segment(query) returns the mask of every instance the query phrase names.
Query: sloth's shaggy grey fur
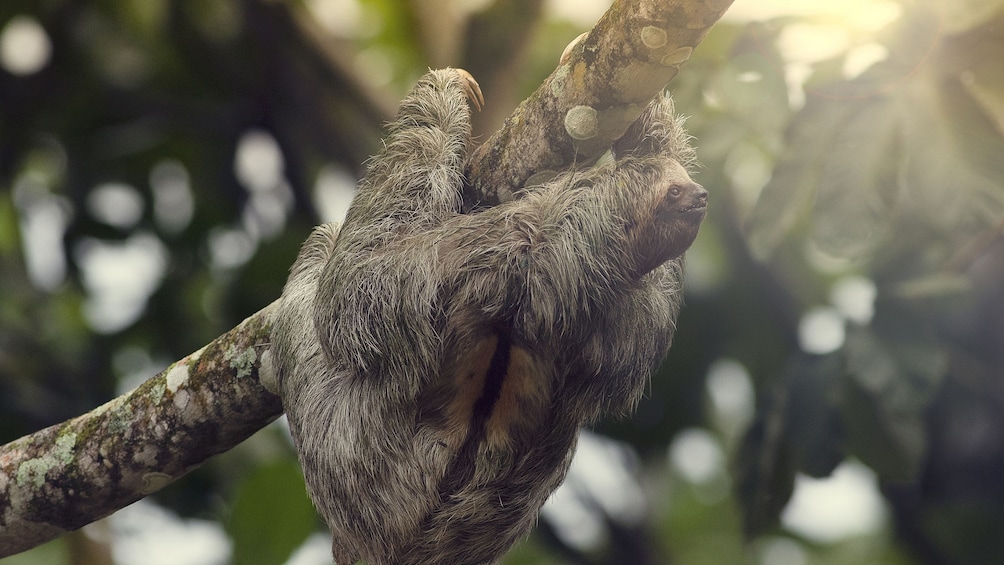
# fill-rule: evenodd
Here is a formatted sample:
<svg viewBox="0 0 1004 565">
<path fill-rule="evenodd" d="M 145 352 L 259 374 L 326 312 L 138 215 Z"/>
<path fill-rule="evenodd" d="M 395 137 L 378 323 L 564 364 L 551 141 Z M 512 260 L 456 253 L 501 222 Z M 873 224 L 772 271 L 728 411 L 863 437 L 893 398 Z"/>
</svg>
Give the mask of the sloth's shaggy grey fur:
<svg viewBox="0 0 1004 565">
<path fill-rule="evenodd" d="M 473 81 L 468 74 L 449 69 L 425 74 L 404 101 L 381 153 L 373 159 L 341 230 L 334 224 L 319 226 L 302 247 L 285 288 L 272 331 L 283 401 L 310 495 L 333 534 L 333 554 L 338 565 L 362 560 L 371 565 L 492 563 L 529 531 L 545 498 L 563 481 L 580 427 L 604 415 L 630 413 L 642 395 L 650 374 L 669 348 L 682 298 L 683 253 L 694 240 L 705 212 L 707 193 L 686 174 L 693 154 L 668 96 L 657 98 L 614 148 L 614 159 L 588 169 L 565 173 L 541 186 L 527 187 L 519 199 L 474 213 L 461 214 L 461 194 L 470 143 L 469 105 Z"/>
</svg>

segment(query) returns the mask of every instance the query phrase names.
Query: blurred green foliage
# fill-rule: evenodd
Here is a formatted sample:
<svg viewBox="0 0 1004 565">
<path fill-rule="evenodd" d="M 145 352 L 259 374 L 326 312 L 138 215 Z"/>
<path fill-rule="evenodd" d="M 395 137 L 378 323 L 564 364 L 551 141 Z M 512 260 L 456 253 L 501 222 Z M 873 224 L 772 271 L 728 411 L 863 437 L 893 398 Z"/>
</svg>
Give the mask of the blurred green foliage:
<svg viewBox="0 0 1004 565">
<path fill-rule="evenodd" d="M 876 29 L 846 27 L 853 18 L 791 13 L 751 23 L 725 19 L 706 38 L 670 87 L 696 141 L 702 165 L 695 178 L 711 190 L 711 214 L 689 256 L 688 296 L 673 349 L 634 419 L 604 424 L 599 431 L 635 448 L 649 505 L 644 523 L 629 526 L 602 515 L 607 540 L 597 549 L 574 548 L 547 521 L 506 563 L 764 563 L 785 554 L 791 563 L 994 563 L 1004 561 L 1004 409 L 1004 64 L 1004 0 L 887 0 L 898 16 Z M 347 12 L 327 12 L 323 2 L 251 0 L 44 1 L 6 0 L 0 8 L 0 44 L 14 23 L 40 25 L 51 49 L 37 70 L 0 69 L 0 442 L 84 412 L 214 338 L 278 296 L 299 242 L 326 215 L 320 179 L 332 172 L 356 178 L 379 143 L 382 125 L 409 84 L 429 66 L 462 65 L 479 78 L 489 105 L 476 124 L 482 140 L 553 67 L 563 46 L 584 28 L 551 16 L 537 0 L 469 7 L 464 2 L 345 2 Z M 274 429 L 155 496 L 181 514 L 218 520 L 233 539 L 235 563 L 280 563 L 317 526 L 289 450 Z M 805 538 L 779 521 L 799 475 L 824 477 L 850 457 L 875 471 L 891 517 L 886 530 L 829 544 Z M 114 324 L 100 323 L 100 286 L 90 275 L 96 253 L 129 248 L 139 240 L 164 254 L 134 312 Z M 730 463 L 723 490 L 715 496 L 667 463 L 666 452 L 681 429 L 704 427 L 722 444 Z M 709 370 L 724 358 L 748 372 L 756 399 L 751 420 L 725 425 L 711 397 Z M 262 135 L 278 148 L 280 176 L 257 186 L 234 166 L 239 145 Z M 791 39 L 845 26 L 841 48 L 814 58 Z M 818 344 L 807 320 L 820 311 L 837 338 Z M 866 290 L 864 313 L 846 305 L 839 292 L 853 283 Z M 869 66 L 852 65 L 861 53 L 880 53 Z M 130 200 L 140 202 L 135 220 L 121 214 Z M 99 193 L 124 195 L 101 206 Z"/>
<path fill-rule="evenodd" d="M 231 515 L 226 529 L 235 543 L 233 559 L 234 563 L 266 565 L 285 562 L 315 528 L 316 516 L 307 496 L 301 472 L 295 460 L 287 459 L 256 467 L 247 478 L 243 480 L 235 495 Z"/>
</svg>

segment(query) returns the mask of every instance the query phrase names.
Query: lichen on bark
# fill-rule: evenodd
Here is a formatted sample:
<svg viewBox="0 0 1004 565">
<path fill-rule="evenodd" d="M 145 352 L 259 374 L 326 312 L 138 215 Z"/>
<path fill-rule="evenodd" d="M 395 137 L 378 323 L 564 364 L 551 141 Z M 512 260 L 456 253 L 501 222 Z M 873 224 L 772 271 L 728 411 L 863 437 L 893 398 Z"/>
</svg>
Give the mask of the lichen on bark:
<svg viewBox="0 0 1004 565">
<path fill-rule="evenodd" d="M 196 353 L 182 359 L 122 397 L 116 398 L 84 415 L 40 431 L 0 447 L 0 556 L 16 553 L 105 516 L 169 484 L 215 454 L 230 449 L 281 414 L 281 401 L 257 381 L 261 357 L 255 351 L 268 345 L 270 308 L 264 309 Z"/>
</svg>

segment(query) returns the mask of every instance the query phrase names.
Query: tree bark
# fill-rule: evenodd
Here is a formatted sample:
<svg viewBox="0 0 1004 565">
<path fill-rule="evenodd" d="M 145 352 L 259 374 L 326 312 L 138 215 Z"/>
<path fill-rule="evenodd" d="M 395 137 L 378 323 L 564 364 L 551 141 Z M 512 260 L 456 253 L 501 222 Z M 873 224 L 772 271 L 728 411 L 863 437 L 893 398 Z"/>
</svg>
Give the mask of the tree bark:
<svg viewBox="0 0 1004 565">
<path fill-rule="evenodd" d="M 79 417 L 20 438 L 0 448 L 0 557 L 21 552 L 103 517 L 169 484 L 214 455 L 232 448 L 283 413 L 275 388 L 269 356 L 269 305 L 197 352 L 175 363 L 133 391 Z M 619 138 L 647 104 L 670 80 L 733 0 L 618 0 L 586 36 L 575 43 L 549 78 L 472 157 L 464 199 L 468 210 L 517 198 L 519 189 L 537 176 L 594 161 Z"/>
<path fill-rule="evenodd" d="M 268 356 L 270 305 L 200 350 L 175 363 L 134 390 L 83 415 L 23 437 L 0 447 L 0 557 L 20 552 L 99 519 L 166 486 L 216 454 L 227 451 L 282 414 L 281 399 L 262 384 L 272 375 L 267 364 L 263 375 L 262 360 Z"/>
<path fill-rule="evenodd" d="M 574 165 L 588 165 L 601 156 L 639 116 L 650 100 L 665 88 L 710 29 L 734 0 L 617 0 L 588 34 L 581 36 L 562 57 L 557 68 L 533 94 L 518 107 L 495 134 L 474 153 L 468 174 L 469 184 L 464 195 L 465 207 L 474 209 L 514 199 L 524 184 L 536 182 Z"/>
</svg>

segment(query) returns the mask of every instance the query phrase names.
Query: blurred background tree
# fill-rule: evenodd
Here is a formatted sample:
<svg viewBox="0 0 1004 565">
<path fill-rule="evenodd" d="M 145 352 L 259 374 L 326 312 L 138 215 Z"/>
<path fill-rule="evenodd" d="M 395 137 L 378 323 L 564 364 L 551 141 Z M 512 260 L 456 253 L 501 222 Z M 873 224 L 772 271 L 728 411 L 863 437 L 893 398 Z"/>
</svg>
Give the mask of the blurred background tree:
<svg viewBox="0 0 1004 565">
<path fill-rule="evenodd" d="M 687 300 L 675 346 L 634 419 L 607 424 L 584 437 L 568 482 L 545 509 L 539 529 L 506 563 L 978 564 L 1004 561 L 1004 204 L 1004 0 L 854 0 L 803 2 L 737 0 L 671 85 L 704 163 L 696 178 L 712 191 L 711 213 L 689 258 Z M 0 443 L 85 412 L 192 352 L 277 297 L 298 246 L 315 223 L 339 219 L 397 101 L 427 67 L 462 66 L 478 77 L 489 104 L 475 125 L 483 140 L 553 68 L 564 46 L 601 15 L 605 2 L 450 0 L 144 0 L 5 0 L 0 15 Z M 307 500 L 285 430 L 277 423 L 153 497 L 108 519 L 3 563 L 326 563 L 329 544 Z"/>
</svg>

